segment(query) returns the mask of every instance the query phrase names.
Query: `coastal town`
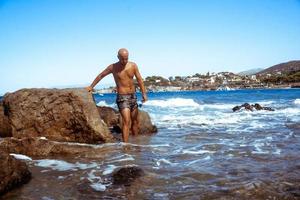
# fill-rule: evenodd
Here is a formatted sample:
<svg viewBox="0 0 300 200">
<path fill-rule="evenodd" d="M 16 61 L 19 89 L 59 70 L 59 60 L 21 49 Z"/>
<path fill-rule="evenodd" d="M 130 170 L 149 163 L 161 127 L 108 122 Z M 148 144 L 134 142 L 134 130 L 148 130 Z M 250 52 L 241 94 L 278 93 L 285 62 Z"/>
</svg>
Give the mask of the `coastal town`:
<svg viewBox="0 0 300 200">
<path fill-rule="evenodd" d="M 236 74 L 232 72 L 224 72 L 212 73 L 208 72 L 205 74 L 196 73 L 196 74 L 189 76 L 172 76 L 167 78 L 160 76 L 149 76 L 144 79 L 145 86 L 149 92 L 170 91 L 179 91 L 202 90 L 208 91 L 211 90 L 227 90 L 244 89 L 267 88 L 296 88 L 300 87 L 300 61 L 289 61 L 291 62 L 279 64 L 263 70 L 257 72 L 241 73 Z M 115 93 L 115 87 L 109 87 L 101 90 L 97 90 L 98 93 Z"/>
</svg>

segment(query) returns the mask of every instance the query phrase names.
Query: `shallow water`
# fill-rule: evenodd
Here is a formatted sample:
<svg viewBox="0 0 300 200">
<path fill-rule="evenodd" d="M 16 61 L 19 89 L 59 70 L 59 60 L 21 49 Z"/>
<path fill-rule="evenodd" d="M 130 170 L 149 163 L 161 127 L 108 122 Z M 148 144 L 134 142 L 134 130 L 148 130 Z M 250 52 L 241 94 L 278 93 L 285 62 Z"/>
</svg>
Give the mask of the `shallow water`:
<svg viewBox="0 0 300 200">
<path fill-rule="evenodd" d="M 142 108 L 150 113 L 153 121 L 158 127 L 158 134 L 151 136 L 130 137 L 130 144 L 117 143 L 93 146 L 102 150 L 100 155 L 89 155 L 74 157 L 56 157 L 44 159 L 26 159 L 34 176 L 30 183 L 5 195 L 4 199 L 131 199 L 300 199 L 300 90 L 294 89 L 284 90 L 249 90 L 202 92 L 175 92 L 153 93 L 149 94 L 149 100 Z M 129 187 L 121 186 L 115 186 L 111 184 L 111 174 L 119 168 L 126 166 L 140 166 L 145 172 L 145 176 L 139 179 Z M 265 111 L 257 111 L 251 112 L 243 110 L 236 113 L 231 112 L 232 107 L 246 102 L 257 103 L 274 108 L 275 112 Z M 107 105 L 115 107 L 113 93 L 94 96 L 99 105 Z"/>
</svg>

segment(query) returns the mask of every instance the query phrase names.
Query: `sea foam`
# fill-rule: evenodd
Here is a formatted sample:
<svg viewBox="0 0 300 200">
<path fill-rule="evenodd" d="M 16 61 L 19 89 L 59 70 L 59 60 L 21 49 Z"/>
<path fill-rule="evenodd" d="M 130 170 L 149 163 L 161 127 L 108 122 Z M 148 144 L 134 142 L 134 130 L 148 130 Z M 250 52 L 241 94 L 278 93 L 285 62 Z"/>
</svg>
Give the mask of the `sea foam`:
<svg viewBox="0 0 300 200">
<path fill-rule="evenodd" d="M 176 98 L 170 98 L 172 99 L 162 100 L 150 100 L 144 103 L 144 105 L 154 106 L 163 107 L 199 107 L 200 105 L 192 99 Z"/>
</svg>

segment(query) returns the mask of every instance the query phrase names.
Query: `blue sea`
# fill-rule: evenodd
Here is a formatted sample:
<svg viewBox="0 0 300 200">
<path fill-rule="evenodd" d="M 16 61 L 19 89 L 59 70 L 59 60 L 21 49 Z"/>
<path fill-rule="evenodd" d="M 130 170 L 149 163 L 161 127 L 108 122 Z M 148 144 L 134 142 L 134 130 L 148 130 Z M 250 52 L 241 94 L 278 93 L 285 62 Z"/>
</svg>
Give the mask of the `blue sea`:
<svg viewBox="0 0 300 200">
<path fill-rule="evenodd" d="M 121 143 L 101 145 L 96 146 L 104 152 L 100 157 L 90 156 L 71 158 L 56 158 L 44 160 L 35 160 L 33 165 L 37 171 L 48 170 L 52 172 L 42 174 L 52 186 L 51 192 L 42 186 L 42 180 L 36 183 L 40 187 L 39 191 L 47 198 L 57 199 L 61 197 L 68 198 L 75 196 L 86 199 L 95 199 L 99 198 L 110 199 L 250 199 L 300 199 L 300 89 L 265 89 L 261 90 L 207 91 L 167 92 L 148 93 L 148 101 L 142 105 L 141 109 L 149 113 L 153 122 L 158 128 L 158 133 L 152 135 L 130 136 L 130 144 Z M 106 177 L 118 168 L 123 166 L 137 166 L 145 170 L 145 176 L 130 187 L 113 187 Z M 243 103 L 255 103 L 275 109 L 275 111 L 252 111 L 241 110 L 233 113 L 232 108 Z M 115 99 L 115 94 L 98 94 L 94 96 L 98 106 L 111 106 L 116 108 Z M 78 191 L 81 180 L 87 180 L 86 187 L 92 188 L 91 192 L 83 193 Z M 23 195 L 30 197 L 42 197 L 29 192 L 30 190 L 22 189 Z M 130 150 L 123 152 L 123 146 L 131 146 Z M 59 175 L 53 172 L 60 172 L 61 179 L 53 178 Z M 68 189 L 71 193 L 64 192 Z M 55 186 L 61 182 L 61 186 Z M 82 169 L 83 165 L 88 167 Z M 78 185 L 74 188 L 70 186 Z"/>
</svg>

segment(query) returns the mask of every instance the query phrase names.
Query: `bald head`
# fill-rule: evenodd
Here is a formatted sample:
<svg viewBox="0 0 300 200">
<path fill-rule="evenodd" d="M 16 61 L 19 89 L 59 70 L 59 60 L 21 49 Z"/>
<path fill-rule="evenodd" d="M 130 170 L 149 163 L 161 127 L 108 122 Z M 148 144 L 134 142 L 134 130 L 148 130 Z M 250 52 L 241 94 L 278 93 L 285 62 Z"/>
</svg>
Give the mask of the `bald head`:
<svg viewBox="0 0 300 200">
<path fill-rule="evenodd" d="M 121 55 L 128 55 L 129 53 L 127 49 L 125 48 L 121 48 L 120 50 L 119 48 L 118 55 L 118 56 Z"/>
<path fill-rule="evenodd" d="M 128 60 L 129 53 L 127 49 L 123 48 L 121 48 L 120 50 L 119 48 L 118 54 L 118 58 L 121 64 L 125 66 L 127 64 Z"/>
</svg>

